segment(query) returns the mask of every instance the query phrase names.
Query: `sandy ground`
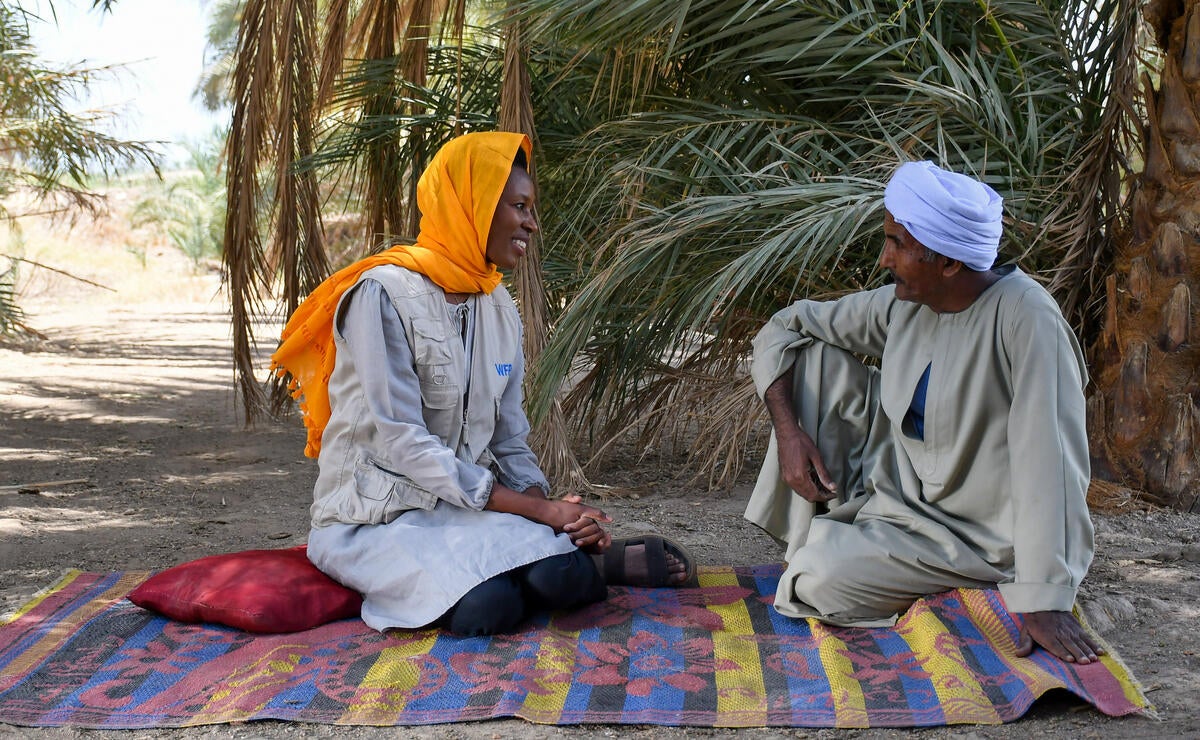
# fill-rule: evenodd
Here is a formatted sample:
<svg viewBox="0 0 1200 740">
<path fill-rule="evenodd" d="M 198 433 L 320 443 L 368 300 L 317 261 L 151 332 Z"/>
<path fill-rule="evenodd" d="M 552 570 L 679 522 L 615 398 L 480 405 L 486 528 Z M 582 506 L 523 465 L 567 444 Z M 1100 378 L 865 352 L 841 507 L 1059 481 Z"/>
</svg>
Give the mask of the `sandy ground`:
<svg viewBox="0 0 1200 740">
<path fill-rule="evenodd" d="M 108 295 L 102 302 L 36 300 L 29 304 L 30 322 L 48 335 L 46 342 L 0 344 L 0 486 L 78 480 L 74 484 L 34 486 L 36 494 L 0 488 L 0 613 L 12 612 L 69 567 L 95 571 L 159 569 L 211 553 L 302 544 L 307 533 L 307 508 L 316 465 L 302 456 L 303 434 L 297 419 L 244 429 L 234 402 L 227 317 L 220 301 L 124 304 Z M 1018 723 L 999 727 L 957 727 L 905 732 L 772 729 L 738 731 L 614 726 L 545 727 L 514 720 L 415 728 L 336 727 L 273 722 L 155 731 L 32 730 L 0 724 L 0 738 L 278 738 L 304 736 L 341 738 L 660 737 L 894 737 L 918 732 L 925 737 L 1021 737 L 1037 735 L 1066 738 L 1200 737 L 1200 630 L 1200 517 L 1131 508 L 1127 513 L 1096 513 L 1099 553 L 1080 600 L 1098 631 L 1125 659 L 1144 684 L 1162 719 L 1109 719 L 1067 696 L 1048 696 Z M 741 519 L 748 480 L 727 491 L 699 493 L 672 475 L 682 463 L 658 457 L 609 472 L 600 482 L 637 492 L 602 502 L 617 520 L 617 534 L 651 529 L 680 538 L 706 563 L 754 564 L 779 558 L 775 544 Z"/>
</svg>

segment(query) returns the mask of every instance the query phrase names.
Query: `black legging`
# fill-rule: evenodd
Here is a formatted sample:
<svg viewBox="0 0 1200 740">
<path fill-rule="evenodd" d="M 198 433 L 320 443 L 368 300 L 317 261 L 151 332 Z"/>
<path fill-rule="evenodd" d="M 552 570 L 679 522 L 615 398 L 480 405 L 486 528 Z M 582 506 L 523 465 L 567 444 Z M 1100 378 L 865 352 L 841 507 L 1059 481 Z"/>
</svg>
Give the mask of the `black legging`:
<svg viewBox="0 0 1200 740">
<path fill-rule="evenodd" d="M 510 631 L 534 610 L 572 609 L 602 600 L 608 595 L 605 583 L 589 555 L 579 550 L 549 557 L 493 577 L 470 590 L 435 623 L 439 626 L 455 634 L 470 636 L 496 634 Z"/>
</svg>

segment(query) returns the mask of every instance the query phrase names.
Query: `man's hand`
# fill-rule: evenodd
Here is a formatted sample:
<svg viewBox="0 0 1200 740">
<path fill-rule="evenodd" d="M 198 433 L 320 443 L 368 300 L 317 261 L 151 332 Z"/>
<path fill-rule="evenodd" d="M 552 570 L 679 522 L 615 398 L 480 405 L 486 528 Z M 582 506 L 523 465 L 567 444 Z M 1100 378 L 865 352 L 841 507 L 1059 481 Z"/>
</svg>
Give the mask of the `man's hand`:
<svg viewBox="0 0 1200 740">
<path fill-rule="evenodd" d="M 583 504 L 580 497 L 572 496 L 557 500 L 547 500 L 539 487 L 531 487 L 521 492 L 515 491 L 494 480 L 491 493 L 484 509 L 514 514 L 550 527 L 557 533 L 567 533 L 578 547 L 591 548 L 600 547 L 606 550 L 612 539 L 600 525 L 612 521 L 609 516 L 597 508 Z"/>
<path fill-rule="evenodd" d="M 542 514 L 541 521 L 552 528 L 557 532 L 564 532 L 568 526 L 577 525 L 582 521 L 593 520 L 597 522 L 608 522 L 612 520 L 599 509 L 573 501 L 562 499 L 560 500 L 546 500 L 541 510 Z"/>
<path fill-rule="evenodd" d="M 1088 664 L 1096 661 L 1106 652 L 1094 642 L 1071 613 L 1064 611 L 1025 612 L 1020 614 L 1021 624 L 1016 653 L 1017 657 L 1025 657 L 1032 654 L 1034 643 L 1042 646 L 1061 660 L 1083 664 Z"/>
<path fill-rule="evenodd" d="M 793 491 L 810 502 L 827 502 L 837 497 L 836 485 L 833 481 L 813 441 L 809 435 L 797 427 L 794 434 L 782 438 L 777 434 L 778 452 L 782 478 Z"/>
<path fill-rule="evenodd" d="M 836 485 L 829 473 L 813 440 L 800 426 L 796 417 L 790 386 L 791 378 L 790 373 L 782 376 L 771 384 L 763 396 L 770 415 L 776 438 L 781 475 L 785 483 L 800 496 L 811 502 L 827 502 L 837 497 Z"/>
<path fill-rule="evenodd" d="M 587 552 L 601 554 L 608 550 L 612 542 L 612 536 L 600 526 L 600 520 L 591 516 L 584 515 L 574 522 L 563 526 L 562 531 L 570 536 L 574 544 Z M 582 502 L 581 497 L 574 495 L 564 497 L 564 501 L 577 504 Z M 611 522 L 611 518 L 606 518 L 601 521 Z"/>
</svg>

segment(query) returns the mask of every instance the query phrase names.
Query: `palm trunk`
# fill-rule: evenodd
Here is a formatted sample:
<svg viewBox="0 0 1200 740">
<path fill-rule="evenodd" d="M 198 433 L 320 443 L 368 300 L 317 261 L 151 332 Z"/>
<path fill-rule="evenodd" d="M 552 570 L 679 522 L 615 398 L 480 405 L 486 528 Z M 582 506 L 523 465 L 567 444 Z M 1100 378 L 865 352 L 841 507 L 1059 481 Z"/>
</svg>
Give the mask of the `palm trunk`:
<svg viewBox="0 0 1200 740">
<path fill-rule="evenodd" d="M 1200 495 L 1194 485 L 1200 481 L 1200 408 L 1200 349 L 1195 342 L 1197 281 L 1200 276 L 1200 105 L 1200 0 L 1153 0 L 1145 11 L 1165 56 L 1158 90 L 1147 75 L 1143 82 L 1147 115 L 1144 130 L 1145 165 L 1133 184 L 1129 230 L 1117 235 L 1114 268 L 1107 281 L 1104 330 L 1093 350 L 1096 389 L 1089 399 L 1090 439 L 1096 476 L 1117 478 L 1144 491 L 1153 500 L 1186 512 L 1200 510 Z"/>
</svg>

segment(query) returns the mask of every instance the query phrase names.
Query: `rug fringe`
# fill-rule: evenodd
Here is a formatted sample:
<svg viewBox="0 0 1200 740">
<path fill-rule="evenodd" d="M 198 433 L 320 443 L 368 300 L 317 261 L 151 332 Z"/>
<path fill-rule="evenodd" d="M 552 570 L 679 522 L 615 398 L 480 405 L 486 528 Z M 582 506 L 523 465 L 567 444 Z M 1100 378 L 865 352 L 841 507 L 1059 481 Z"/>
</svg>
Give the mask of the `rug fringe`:
<svg viewBox="0 0 1200 740">
<path fill-rule="evenodd" d="M 1164 721 L 1146 695 L 1147 693 L 1141 681 L 1128 670 L 1127 664 L 1110 642 L 1103 637 L 1095 630 L 1087 619 L 1082 608 L 1076 603 L 1073 611 L 1076 617 L 1085 630 L 1104 650 L 1107 656 L 1123 669 L 1125 677 L 1137 692 L 1143 705 L 1141 715 L 1156 721 Z"/>
</svg>

